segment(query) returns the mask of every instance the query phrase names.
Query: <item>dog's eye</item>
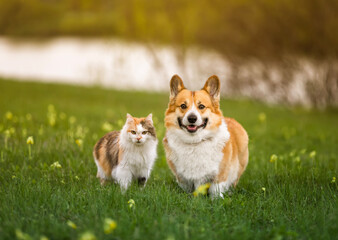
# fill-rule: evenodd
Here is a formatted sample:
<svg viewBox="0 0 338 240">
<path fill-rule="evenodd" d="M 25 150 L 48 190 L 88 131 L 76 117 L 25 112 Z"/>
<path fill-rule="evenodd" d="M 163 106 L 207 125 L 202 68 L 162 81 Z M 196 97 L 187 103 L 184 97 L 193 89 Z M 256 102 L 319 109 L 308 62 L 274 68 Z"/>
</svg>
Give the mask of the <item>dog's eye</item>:
<svg viewBox="0 0 338 240">
<path fill-rule="evenodd" d="M 134 136 L 136 133 L 136 131 L 132 130 L 131 132 Z"/>
<path fill-rule="evenodd" d="M 183 109 L 186 109 L 187 108 L 186 104 L 181 104 L 181 106 L 179 106 Z"/>
<path fill-rule="evenodd" d="M 147 134 L 147 131 L 143 131 L 142 134 L 143 135 Z"/>
<path fill-rule="evenodd" d="M 197 107 L 202 110 L 203 109 L 206 107 L 202 104 L 201 104 Z"/>
</svg>

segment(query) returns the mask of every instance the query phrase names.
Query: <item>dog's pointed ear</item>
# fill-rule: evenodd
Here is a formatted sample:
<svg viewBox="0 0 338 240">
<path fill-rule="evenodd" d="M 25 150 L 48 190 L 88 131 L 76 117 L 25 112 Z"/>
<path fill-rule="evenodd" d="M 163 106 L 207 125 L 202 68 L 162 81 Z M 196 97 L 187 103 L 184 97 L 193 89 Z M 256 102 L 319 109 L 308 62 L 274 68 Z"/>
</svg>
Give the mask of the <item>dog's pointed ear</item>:
<svg viewBox="0 0 338 240">
<path fill-rule="evenodd" d="M 174 75 L 171 79 L 170 84 L 170 98 L 172 98 L 176 97 L 176 96 L 181 90 L 185 89 L 185 87 L 182 80 L 178 75 Z"/>
<path fill-rule="evenodd" d="M 211 97 L 215 100 L 219 101 L 220 97 L 220 82 L 219 78 L 215 75 L 209 77 L 204 86 L 202 89 L 209 93 Z"/>
</svg>

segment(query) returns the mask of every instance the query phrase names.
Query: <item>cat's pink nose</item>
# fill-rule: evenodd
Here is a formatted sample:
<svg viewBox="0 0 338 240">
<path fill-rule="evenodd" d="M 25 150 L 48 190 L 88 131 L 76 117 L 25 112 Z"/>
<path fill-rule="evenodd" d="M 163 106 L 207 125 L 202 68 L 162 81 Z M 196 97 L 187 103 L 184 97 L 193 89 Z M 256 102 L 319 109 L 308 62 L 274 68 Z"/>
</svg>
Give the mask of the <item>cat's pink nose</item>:
<svg viewBox="0 0 338 240">
<path fill-rule="evenodd" d="M 137 137 L 136 139 L 139 141 L 142 137 Z"/>
</svg>

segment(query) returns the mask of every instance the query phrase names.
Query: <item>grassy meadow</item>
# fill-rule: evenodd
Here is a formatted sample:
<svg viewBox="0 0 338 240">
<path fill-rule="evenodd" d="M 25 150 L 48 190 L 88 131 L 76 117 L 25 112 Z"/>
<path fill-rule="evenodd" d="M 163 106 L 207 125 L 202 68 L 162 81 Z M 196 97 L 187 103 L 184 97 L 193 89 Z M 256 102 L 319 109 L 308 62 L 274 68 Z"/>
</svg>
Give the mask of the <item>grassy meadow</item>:
<svg viewBox="0 0 338 240">
<path fill-rule="evenodd" d="M 94 87 L 84 87 L 11 81 L 1 79 L 0 87 L 0 239 L 183 239 L 338 239 L 338 214 L 337 205 L 338 197 L 338 142 L 338 110 L 319 111 L 266 105 L 245 100 L 222 100 L 221 105 L 224 115 L 237 119 L 246 129 L 250 137 L 250 157 L 249 164 L 236 189 L 223 199 L 212 200 L 202 195 L 195 197 L 180 190 L 167 166 L 161 141 L 165 132 L 163 120 L 169 94 L 115 91 Z M 108 131 L 121 129 L 127 112 L 137 116 L 145 116 L 152 111 L 160 143 L 156 164 L 146 187 L 143 191 L 135 183 L 123 196 L 117 184 L 101 187 L 96 177 L 96 168 L 92 156 L 92 149 L 96 141 Z M 134 199 L 134 204 L 127 202 Z"/>
</svg>

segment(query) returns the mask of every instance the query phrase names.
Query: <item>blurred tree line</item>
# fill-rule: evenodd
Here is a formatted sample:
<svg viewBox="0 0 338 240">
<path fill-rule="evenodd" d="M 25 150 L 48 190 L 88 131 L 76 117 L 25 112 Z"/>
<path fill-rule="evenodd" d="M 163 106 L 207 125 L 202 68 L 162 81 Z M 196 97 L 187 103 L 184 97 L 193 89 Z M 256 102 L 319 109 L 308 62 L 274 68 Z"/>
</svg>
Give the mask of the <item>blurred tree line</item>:
<svg viewBox="0 0 338 240">
<path fill-rule="evenodd" d="M 131 40 L 160 43 L 170 43 L 183 48 L 192 45 L 198 45 L 214 49 L 228 56 L 237 56 L 267 58 L 276 58 L 286 54 L 308 56 L 318 59 L 325 58 L 336 58 L 338 51 L 338 0 L 332 0 L 194 0 L 163 0 L 159 1 L 141 0 L 0 0 L 0 35 L 23 37 L 81 36 L 91 36 L 118 37 Z"/>
</svg>

